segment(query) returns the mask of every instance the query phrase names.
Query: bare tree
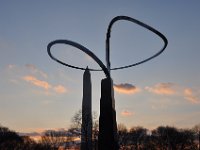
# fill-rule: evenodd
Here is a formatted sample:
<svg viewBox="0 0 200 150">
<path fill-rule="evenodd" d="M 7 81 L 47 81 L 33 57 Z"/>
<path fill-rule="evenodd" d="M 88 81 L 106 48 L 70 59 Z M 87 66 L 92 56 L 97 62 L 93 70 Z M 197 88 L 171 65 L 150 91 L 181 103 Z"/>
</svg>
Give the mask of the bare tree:
<svg viewBox="0 0 200 150">
<path fill-rule="evenodd" d="M 179 133 L 178 140 L 179 140 L 176 145 L 175 149 L 193 149 L 193 150 L 197 149 L 197 146 L 194 141 L 195 141 L 195 132 L 189 129 L 181 129 L 180 131 L 179 129 Z"/>
<path fill-rule="evenodd" d="M 73 129 L 74 128 L 81 129 L 82 121 L 82 110 L 81 109 L 76 112 L 75 113 L 71 120 L 72 122 Z"/>
<path fill-rule="evenodd" d="M 144 141 L 147 135 L 147 129 L 146 129 L 142 127 L 132 127 L 129 132 L 129 134 L 132 144 L 132 148 L 137 150 L 141 149 L 144 144 Z"/>
<path fill-rule="evenodd" d="M 6 127 L 0 126 L 0 149 L 4 150 L 11 149 L 16 149 L 16 147 L 17 147 L 21 144 L 23 144 L 23 139 L 14 131 L 12 131 Z"/>
<path fill-rule="evenodd" d="M 196 125 L 195 125 L 192 130 L 195 132 L 195 140 L 198 141 L 198 149 L 200 149 L 200 123 Z"/>
<path fill-rule="evenodd" d="M 92 132 L 93 140 L 93 149 L 95 150 L 99 148 L 97 148 L 98 146 L 98 140 L 99 128 L 99 124 L 97 120 L 93 121 L 93 134 Z"/>
<path fill-rule="evenodd" d="M 119 125 L 118 123 L 118 137 L 120 149 L 126 150 L 127 148 L 126 147 L 128 146 L 129 136 L 127 128 L 124 124 L 120 123 Z"/>
<path fill-rule="evenodd" d="M 85 122 L 85 124 L 83 127 L 82 125 L 82 113 L 85 113 L 81 111 L 83 110 L 81 110 L 81 109 L 77 111 L 74 115 L 71 120 L 72 122 L 72 127 L 75 128 L 80 131 L 79 134 L 80 137 L 82 133 L 84 135 L 81 136 L 84 136 L 87 141 L 87 132 L 88 126 L 89 126 L 91 122 Z M 98 130 L 98 121 L 96 120 L 97 118 L 97 113 L 94 111 L 93 110 L 92 117 L 92 136 L 94 143 L 93 142 L 94 147 L 96 146 L 97 148 L 97 144 Z M 81 132 L 81 126 L 83 131 L 84 132 Z M 83 115 L 85 117 L 87 117 L 87 115 Z M 87 118 L 83 118 L 86 119 L 87 121 Z"/>
<path fill-rule="evenodd" d="M 40 144 L 41 143 L 45 146 L 49 146 L 50 144 L 51 148 L 52 149 L 57 149 L 62 146 L 65 146 L 66 140 L 67 142 L 67 137 L 65 132 L 61 131 L 48 130 L 48 132 L 47 130 L 41 138 Z"/>
<path fill-rule="evenodd" d="M 186 129 L 178 129 L 174 127 L 165 126 L 167 127 L 165 127 L 161 126 L 154 130 L 153 129 L 152 135 L 152 139 L 154 138 L 155 145 L 160 149 L 162 150 L 171 149 L 169 150 L 186 149 L 193 149 L 195 150 L 196 148 L 194 141 L 195 138 L 194 133 L 192 130 Z"/>
</svg>

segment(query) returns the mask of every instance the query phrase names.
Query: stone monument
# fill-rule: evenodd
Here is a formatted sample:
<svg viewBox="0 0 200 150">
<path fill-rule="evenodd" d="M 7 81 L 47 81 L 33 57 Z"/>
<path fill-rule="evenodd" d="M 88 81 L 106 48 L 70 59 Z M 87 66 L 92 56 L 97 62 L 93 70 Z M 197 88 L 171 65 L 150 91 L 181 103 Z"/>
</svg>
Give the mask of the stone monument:
<svg viewBox="0 0 200 150">
<path fill-rule="evenodd" d="M 90 72 L 88 68 L 88 67 L 87 67 L 83 75 L 83 91 L 82 108 L 82 118 L 81 135 L 81 150 L 92 150 L 92 101 L 91 80 Z"/>
</svg>

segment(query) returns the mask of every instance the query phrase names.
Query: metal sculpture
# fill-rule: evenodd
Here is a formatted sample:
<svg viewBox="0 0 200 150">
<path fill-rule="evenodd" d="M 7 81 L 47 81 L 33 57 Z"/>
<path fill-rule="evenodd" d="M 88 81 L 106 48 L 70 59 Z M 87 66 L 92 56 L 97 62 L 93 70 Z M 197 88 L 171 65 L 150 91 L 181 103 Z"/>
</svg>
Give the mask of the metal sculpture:
<svg viewBox="0 0 200 150">
<path fill-rule="evenodd" d="M 113 18 L 109 24 L 107 31 L 106 40 L 106 58 L 107 68 L 100 59 L 93 53 L 88 49 L 80 44 L 73 41 L 60 39 L 61 40 L 56 40 L 49 43 L 47 47 L 47 50 L 50 57 L 57 62 L 65 66 L 70 67 L 76 69 L 85 70 L 85 68 L 80 67 L 71 65 L 64 62 L 63 62 L 52 55 L 51 51 L 50 50 L 53 45 L 58 44 L 65 44 L 73 46 L 77 48 L 85 53 L 90 56 L 93 60 L 97 62 L 102 69 L 102 70 L 89 68 L 90 71 L 101 71 L 103 70 L 105 74 L 108 78 L 110 75 L 110 70 L 116 70 L 123 69 L 139 65 L 148 61 L 158 56 L 164 51 L 167 46 L 168 42 L 167 38 L 161 33 L 152 27 L 140 21 L 130 17 L 126 16 L 118 16 L 114 18 Z M 147 58 L 141 61 L 128 65 L 120 67 L 112 68 L 109 67 L 111 66 L 110 59 L 110 43 L 111 29 L 114 23 L 120 20 L 126 20 L 132 22 L 141 26 L 149 30 L 154 33 L 162 39 L 164 43 L 163 47 L 156 53 L 150 57 Z"/>
<path fill-rule="evenodd" d="M 97 69 L 87 68 L 88 70 L 93 71 L 104 71 L 106 78 L 102 80 L 101 87 L 100 113 L 99 124 L 99 139 L 98 137 L 99 142 L 98 146 L 100 150 L 114 149 L 118 149 L 117 136 L 116 114 L 115 111 L 114 95 L 113 86 L 113 82 L 111 78 L 110 71 L 112 70 L 116 70 L 123 69 L 139 65 L 148 61 L 156 57 L 162 53 L 165 49 L 167 46 L 168 42 L 165 36 L 161 33 L 152 27 L 140 21 L 130 17 L 126 16 L 118 16 L 114 18 L 113 18 L 109 24 L 107 31 L 106 38 L 106 67 L 103 63 L 97 56 L 88 49 L 80 44 L 77 43 L 73 41 L 67 40 L 57 40 L 53 41 L 48 44 L 47 49 L 49 55 L 52 59 L 61 64 L 75 69 L 86 70 L 85 68 L 80 67 L 71 65 L 64 62 L 60 60 L 53 56 L 50 50 L 53 45 L 58 44 L 65 44 L 73 46 L 82 51 L 88 55 L 95 61 L 98 63 L 101 68 L 102 69 Z M 115 68 L 111 68 L 110 57 L 110 43 L 111 29 L 114 23 L 120 20 L 126 20 L 134 23 L 147 29 L 154 33 L 162 39 L 164 43 L 163 47 L 156 53 L 154 55 L 143 60 L 132 64 Z"/>
</svg>

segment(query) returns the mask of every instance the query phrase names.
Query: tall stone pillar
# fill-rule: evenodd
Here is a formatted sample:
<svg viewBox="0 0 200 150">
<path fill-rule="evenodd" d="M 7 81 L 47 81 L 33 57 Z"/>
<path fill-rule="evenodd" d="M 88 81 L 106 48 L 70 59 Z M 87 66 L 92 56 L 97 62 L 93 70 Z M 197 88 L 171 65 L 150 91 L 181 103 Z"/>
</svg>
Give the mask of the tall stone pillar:
<svg viewBox="0 0 200 150">
<path fill-rule="evenodd" d="M 117 131 L 116 115 L 115 106 L 114 93 L 113 86 L 113 82 L 111 78 L 106 78 L 102 80 L 101 85 L 101 91 L 100 108 L 99 127 L 98 146 L 98 150 L 118 150 L 119 148 L 118 144 Z"/>
<path fill-rule="evenodd" d="M 91 89 L 91 78 L 90 73 L 88 68 L 86 68 L 86 69 L 83 76 L 83 91 L 82 108 L 82 118 L 81 135 L 81 150 L 92 150 L 92 103 L 91 98 L 92 94 Z"/>
</svg>

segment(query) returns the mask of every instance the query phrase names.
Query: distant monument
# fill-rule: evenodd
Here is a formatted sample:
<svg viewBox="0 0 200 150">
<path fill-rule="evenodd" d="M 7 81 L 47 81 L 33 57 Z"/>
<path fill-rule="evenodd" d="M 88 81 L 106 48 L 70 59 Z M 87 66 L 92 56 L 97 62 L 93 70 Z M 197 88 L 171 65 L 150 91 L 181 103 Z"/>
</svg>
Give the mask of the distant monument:
<svg viewBox="0 0 200 150">
<path fill-rule="evenodd" d="M 84 141 L 88 141 L 88 145 L 90 145 L 91 131 L 92 122 L 91 109 L 91 83 L 89 70 L 92 71 L 104 71 L 106 78 L 102 80 L 101 85 L 100 113 L 99 122 L 98 150 L 117 150 L 119 149 L 117 137 L 117 128 L 116 117 L 115 106 L 113 86 L 113 82 L 110 73 L 111 70 L 116 70 L 123 69 L 139 65 L 148 61 L 160 55 L 164 51 L 167 46 L 168 42 L 167 38 L 161 33 L 152 27 L 140 21 L 130 17 L 126 16 L 117 16 L 112 19 L 107 29 L 106 42 L 106 61 L 107 65 L 105 66 L 103 62 L 93 53 L 88 49 L 80 44 L 73 41 L 67 40 L 56 40 L 49 43 L 47 47 L 47 51 L 50 57 L 57 62 L 68 67 L 74 68 L 76 69 L 85 70 L 83 82 L 83 100 L 82 117 L 83 115 L 82 129 L 87 126 L 87 132 L 82 131 L 83 136 L 85 133 L 87 136 L 81 138 L 84 144 L 80 146 L 85 148 Z M 158 36 L 163 40 L 164 44 L 162 48 L 158 52 L 151 56 L 145 59 L 135 63 L 115 68 L 111 68 L 110 57 L 110 43 L 111 29 L 114 23 L 121 20 L 129 21 L 143 27 L 152 32 Z M 50 50 L 54 44 L 66 44 L 74 47 L 82 51 L 91 57 L 102 69 L 89 69 L 71 65 L 64 62 L 60 60 L 53 56 Z M 90 150 L 90 146 L 88 146 L 88 150 Z"/>
<path fill-rule="evenodd" d="M 81 150 L 92 150 L 92 100 L 91 95 L 92 97 L 91 84 L 91 79 L 90 72 L 88 68 L 88 66 L 84 72 L 83 77 L 83 91 L 82 108 L 82 118 L 81 135 Z"/>
</svg>

